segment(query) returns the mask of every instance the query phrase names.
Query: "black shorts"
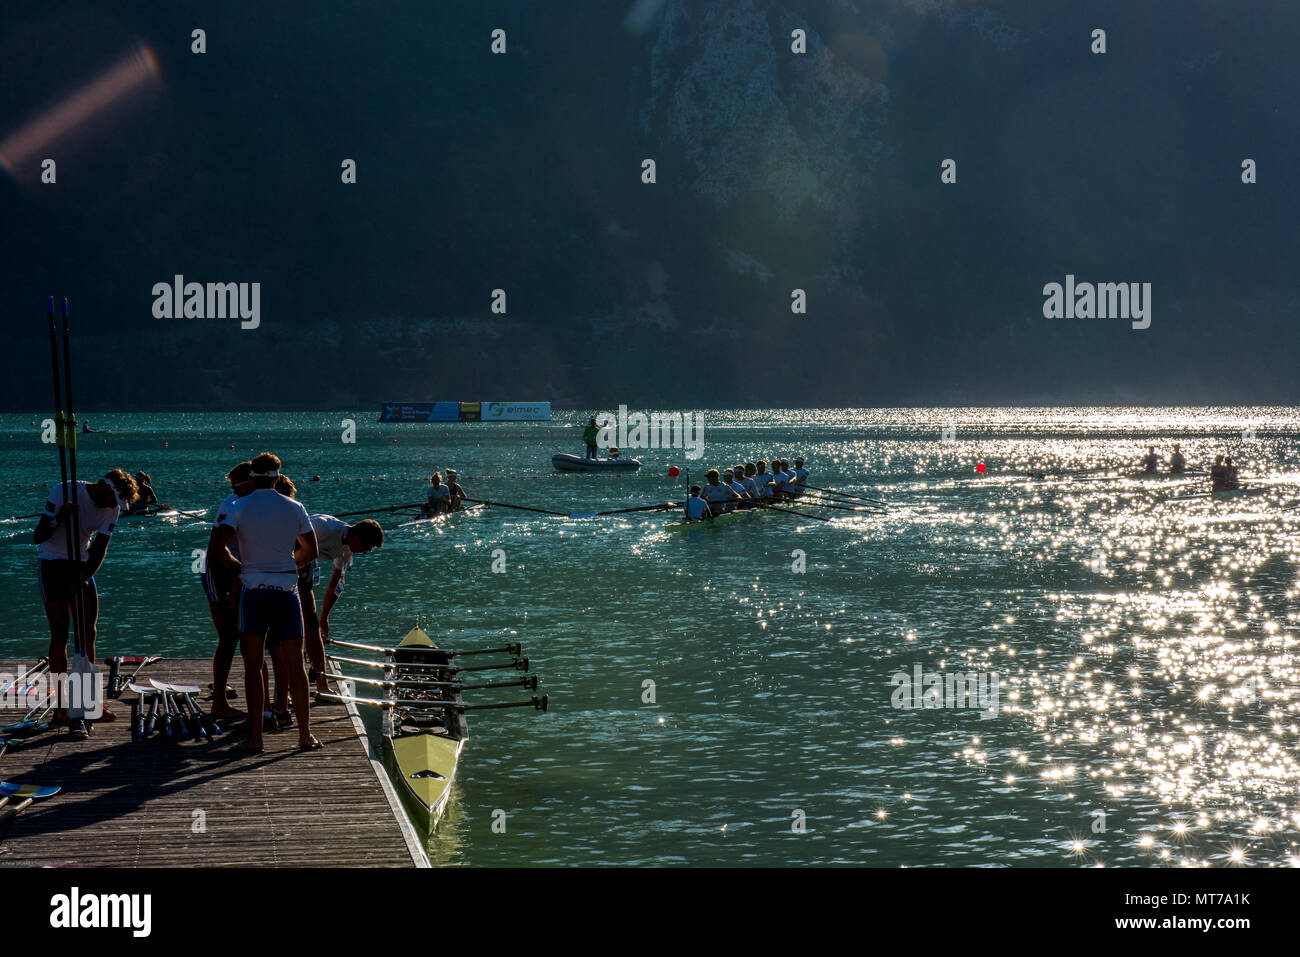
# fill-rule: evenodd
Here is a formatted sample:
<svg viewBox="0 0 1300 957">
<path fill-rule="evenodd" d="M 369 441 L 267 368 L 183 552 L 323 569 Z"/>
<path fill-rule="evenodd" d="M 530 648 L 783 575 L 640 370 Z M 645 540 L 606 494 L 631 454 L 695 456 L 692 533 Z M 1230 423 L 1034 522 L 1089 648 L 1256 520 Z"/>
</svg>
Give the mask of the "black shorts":
<svg viewBox="0 0 1300 957">
<path fill-rule="evenodd" d="M 51 596 L 64 595 L 66 604 L 71 604 L 71 597 L 77 581 L 77 564 L 68 559 L 38 559 L 38 581 L 43 603 L 49 603 L 54 600 Z M 91 594 L 97 595 L 97 588 L 93 576 L 86 586 Z"/>
</svg>

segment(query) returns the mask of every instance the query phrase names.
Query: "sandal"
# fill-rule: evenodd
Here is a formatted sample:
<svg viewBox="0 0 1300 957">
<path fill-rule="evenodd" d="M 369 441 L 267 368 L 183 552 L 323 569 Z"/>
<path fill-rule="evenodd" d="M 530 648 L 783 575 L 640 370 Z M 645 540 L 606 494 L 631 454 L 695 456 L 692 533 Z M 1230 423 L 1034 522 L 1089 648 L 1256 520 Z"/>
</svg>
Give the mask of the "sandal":
<svg viewBox="0 0 1300 957">
<path fill-rule="evenodd" d="M 324 745 L 315 736 L 311 736 L 308 744 L 304 744 L 300 743 L 298 747 L 298 751 L 315 751 L 323 749 Z"/>
</svg>

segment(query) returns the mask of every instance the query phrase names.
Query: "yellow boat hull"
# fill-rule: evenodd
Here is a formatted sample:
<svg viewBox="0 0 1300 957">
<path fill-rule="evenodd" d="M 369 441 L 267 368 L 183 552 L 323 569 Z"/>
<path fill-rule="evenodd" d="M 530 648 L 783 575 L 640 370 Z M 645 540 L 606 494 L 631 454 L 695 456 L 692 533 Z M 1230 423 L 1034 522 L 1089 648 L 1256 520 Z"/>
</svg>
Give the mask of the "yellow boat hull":
<svg viewBox="0 0 1300 957">
<path fill-rule="evenodd" d="M 457 712 L 445 723 L 427 727 L 411 720 L 417 711 L 390 709 L 386 711 L 383 738 L 385 755 L 391 773 L 417 828 L 428 834 L 432 832 L 445 809 L 467 734 L 463 713 Z M 394 676 L 402 675 L 402 657 L 416 662 L 425 654 L 437 652 L 437 646 L 422 629 L 411 630 L 397 646 L 391 671 Z M 447 700 L 459 702 L 461 696 L 457 693 Z M 439 708 L 430 712 L 440 717 L 444 714 Z M 445 680 L 450 675 L 435 674 L 439 680 Z M 426 671 L 421 677 L 430 677 Z"/>
</svg>

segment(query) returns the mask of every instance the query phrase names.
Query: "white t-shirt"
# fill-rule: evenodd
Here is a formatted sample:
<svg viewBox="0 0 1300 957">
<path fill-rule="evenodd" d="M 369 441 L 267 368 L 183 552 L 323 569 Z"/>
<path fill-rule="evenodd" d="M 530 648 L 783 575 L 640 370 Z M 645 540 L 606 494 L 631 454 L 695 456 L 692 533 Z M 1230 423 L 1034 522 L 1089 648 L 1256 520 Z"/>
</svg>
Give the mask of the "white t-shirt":
<svg viewBox="0 0 1300 957">
<path fill-rule="evenodd" d="M 755 481 L 761 497 L 771 497 L 774 491 L 766 484 L 774 479 L 770 473 L 762 472 L 755 475 Z"/>
<path fill-rule="evenodd" d="M 718 484 L 720 485 L 705 485 L 702 489 L 702 497 L 712 505 L 724 505 L 732 500 L 732 491 L 728 485 Z"/>
<path fill-rule="evenodd" d="M 273 489 L 257 489 L 230 506 L 221 524 L 235 529 L 242 569 L 241 580 L 245 587 L 254 588 L 265 586 L 291 592 L 296 587 L 298 573 L 294 557 L 294 551 L 298 535 L 312 532 L 312 525 L 306 509 L 299 503 L 280 494 Z"/>
<path fill-rule="evenodd" d="M 731 488 L 743 497 L 748 491 L 743 483 L 733 480 L 729 486 Z"/>
<path fill-rule="evenodd" d="M 344 537 L 350 526 L 341 520 L 327 514 L 312 514 L 310 520 L 317 537 L 319 560 L 331 562 L 335 569 L 345 570 L 351 567 L 353 560 L 353 552 L 344 541 Z"/>
<path fill-rule="evenodd" d="M 695 519 L 704 518 L 708 510 L 707 504 L 702 498 L 691 496 L 687 498 L 686 509 L 686 513 L 689 518 Z"/>
<path fill-rule="evenodd" d="M 450 498 L 450 489 L 445 484 L 437 486 L 430 484 L 427 490 L 427 498 L 430 503 L 438 502 Z"/>
<path fill-rule="evenodd" d="M 93 535 L 97 533 L 106 537 L 112 536 L 120 512 L 116 505 L 104 509 L 95 503 L 87 490 L 87 482 L 78 479 L 75 500 L 78 506 L 77 515 L 81 540 L 79 546 L 81 562 L 89 559 L 88 546 Z M 40 559 L 70 559 L 67 547 L 67 531 L 63 522 L 58 523 L 49 539 L 39 545 L 37 554 Z M 63 504 L 64 482 L 50 489 L 43 515 L 47 519 L 54 517 Z"/>
<path fill-rule="evenodd" d="M 747 476 L 743 481 L 743 485 L 752 498 L 757 498 L 760 494 L 759 488 L 753 476 Z"/>
<path fill-rule="evenodd" d="M 792 470 L 796 478 L 800 483 L 805 482 L 810 473 L 806 468 L 796 468 Z"/>
</svg>

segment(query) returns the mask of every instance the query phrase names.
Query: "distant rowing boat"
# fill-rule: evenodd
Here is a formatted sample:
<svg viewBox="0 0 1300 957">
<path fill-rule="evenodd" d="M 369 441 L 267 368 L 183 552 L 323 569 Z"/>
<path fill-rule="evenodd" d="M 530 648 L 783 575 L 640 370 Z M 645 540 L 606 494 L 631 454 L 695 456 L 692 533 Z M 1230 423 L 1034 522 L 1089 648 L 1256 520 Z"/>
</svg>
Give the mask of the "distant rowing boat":
<svg viewBox="0 0 1300 957">
<path fill-rule="evenodd" d="M 119 519 L 152 518 L 201 518 L 207 514 L 207 510 L 183 510 L 168 506 L 160 506 L 122 514 Z"/>
<path fill-rule="evenodd" d="M 638 471 L 643 464 L 640 460 L 619 458 L 615 459 L 593 459 L 565 453 L 557 453 L 552 456 L 553 466 L 559 471 L 582 472 L 595 472 L 626 473 Z"/>
<path fill-rule="evenodd" d="M 1207 492 L 1193 493 L 1174 497 L 1170 501 L 1184 501 L 1200 499 L 1229 499 L 1264 494 L 1268 489 L 1255 486 L 1232 489 L 1226 489 Z"/>
<path fill-rule="evenodd" d="M 771 509 L 762 505 L 753 505 L 746 507 L 741 507 L 711 518 L 687 520 L 684 519 L 664 525 L 665 531 L 673 533 L 726 526 L 750 520 L 760 515 L 771 513 Z M 764 499 L 765 503 L 779 507 L 784 504 L 790 504 L 799 498 L 797 494 L 793 500 Z"/>
</svg>

